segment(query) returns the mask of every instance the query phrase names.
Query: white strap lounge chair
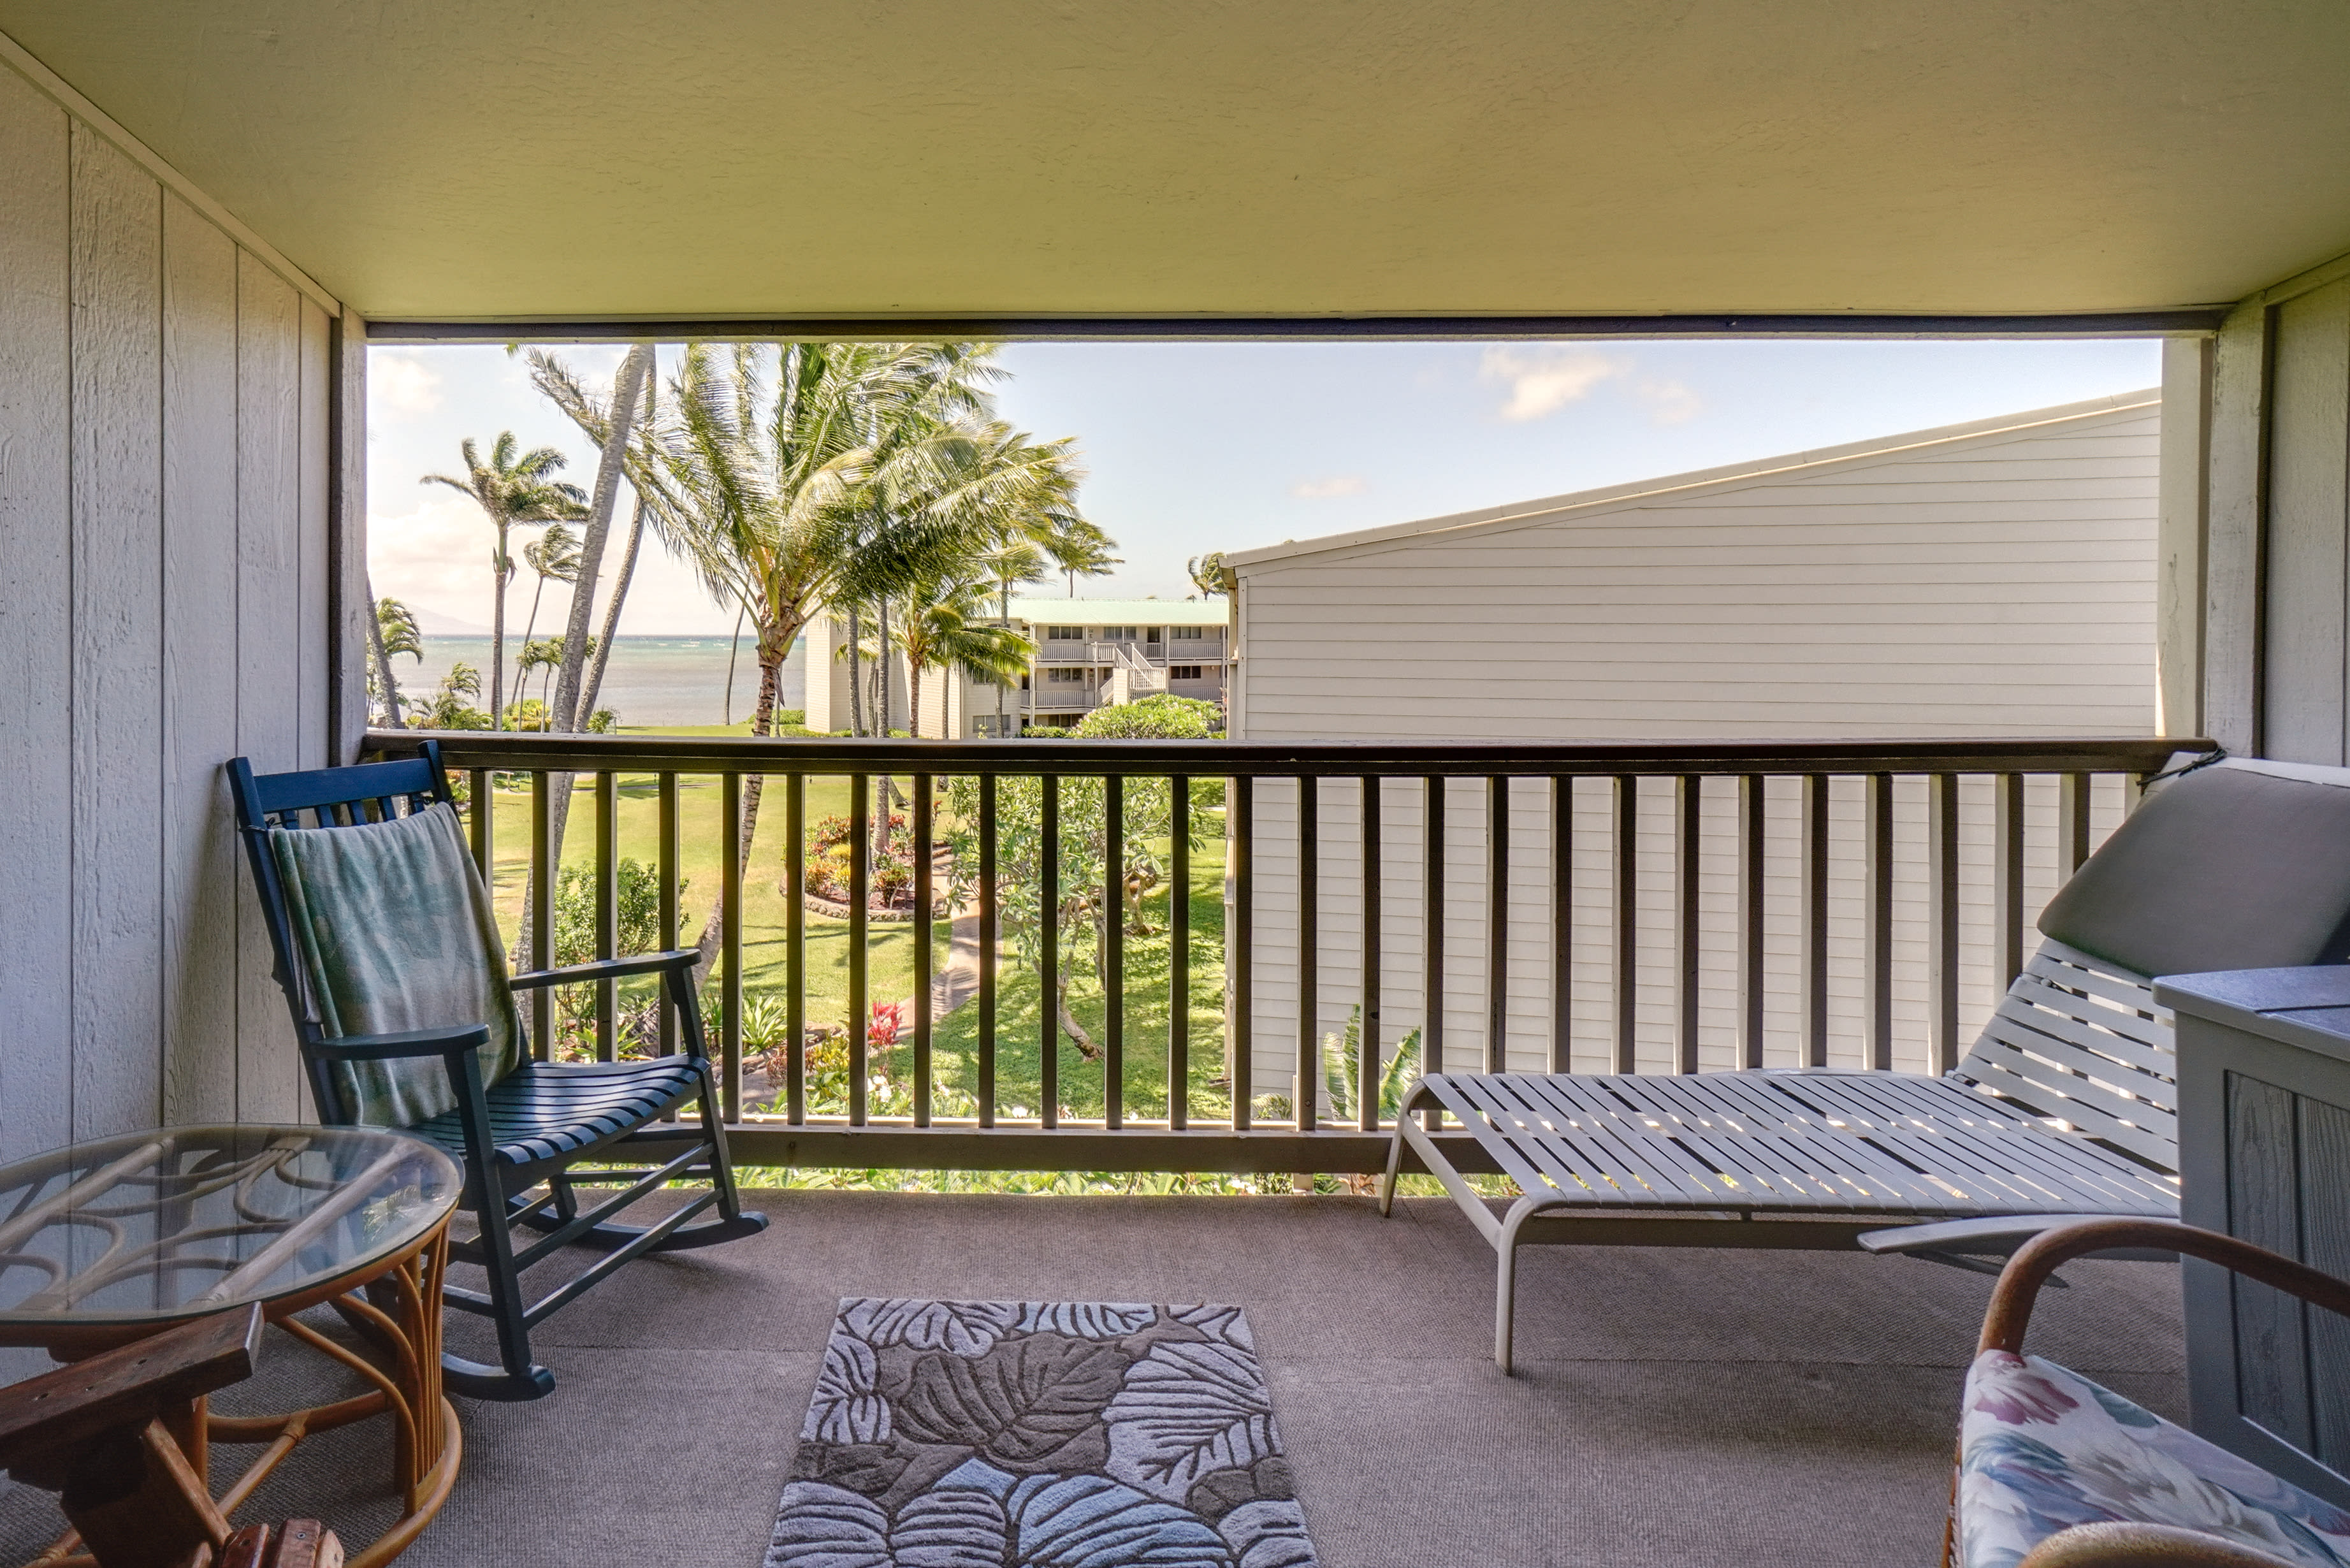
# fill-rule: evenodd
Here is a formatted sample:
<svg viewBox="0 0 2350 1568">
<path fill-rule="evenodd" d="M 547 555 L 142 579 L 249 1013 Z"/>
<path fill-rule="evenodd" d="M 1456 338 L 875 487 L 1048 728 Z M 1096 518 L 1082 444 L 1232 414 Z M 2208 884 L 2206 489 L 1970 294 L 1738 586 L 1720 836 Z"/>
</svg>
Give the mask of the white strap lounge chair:
<svg viewBox="0 0 2350 1568">
<path fill-rule="evenodd" d="M 2157 974 L 2341 962 L 2350 949 L 2350 771 L 2233 760 L 2202 766 L 2158 787 L 2051 901 L 2039 924 L 2046 939 L 1965 1058 L 1946 1076 L 1875 1071 L 1745 1070 L 1683 1075 L 1435 1074 L 1419 1080 L 1399 1115 L 1380 1201 L 1388 1212 L 1406 1147 L 1441 1182 L 1498 1253 L 1495 1361 L 1512 1366 L 1514 1251 L 1527 1244 L 1688 1245 L 1906 1251 L 1982 1271 L 2058 1217 L 2176 1218 L 2178 1190 L 2171 1018 L 2150 993 Z M 1523 1194 L 1498 1216 L 1428 1134 L 1421 1114 L 1440 1106 Z"/>
</svg>

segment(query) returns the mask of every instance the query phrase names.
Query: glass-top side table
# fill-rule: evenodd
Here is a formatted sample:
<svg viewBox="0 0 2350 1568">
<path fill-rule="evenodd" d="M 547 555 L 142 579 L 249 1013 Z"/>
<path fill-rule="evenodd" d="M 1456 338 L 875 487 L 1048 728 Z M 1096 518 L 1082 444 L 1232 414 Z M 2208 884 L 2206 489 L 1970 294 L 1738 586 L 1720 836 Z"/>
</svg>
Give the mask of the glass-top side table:
<svg viewBox="0 0 2350 1568">
<path fill-rule="evenodd" d="M 371 1546 L 347 1558 L 349 1568 L 375 1568 L 399 1555 L 438 1511 L 454 1480 L 462 1446 L 454 1413 L 441 1391 L 441 1306 L 449 1224 L 463 1186 L 459 1170 L 441 1149 L 400 1133 L 353 1127 L 229 1125 L 157 1129 L 68 1146 L 0 1168 L 0 1345 L 39 1346 L 69 1362 L 221 1310 L 259 1302 L 269 1324 L 365 1378 L 371 1391 L 321 1406 L 270 1416 L 214 1417 L 200 1404 L 178 1439 L 199 1475 L 205 1473 L 210 1443 L 265 1445 L 263 1454 L 217 1501 L 230 1514 L 306 1436 L 377 1416 L 390 1417 L 394 1480 L 403 1498 L 403 1517 Z M 370 1356 L 295 1315 L 328 1304 L 377 1353 Z M 39 1561 L 67 1564 L 78 1543 L 67 1539 Z"/>
</svg>

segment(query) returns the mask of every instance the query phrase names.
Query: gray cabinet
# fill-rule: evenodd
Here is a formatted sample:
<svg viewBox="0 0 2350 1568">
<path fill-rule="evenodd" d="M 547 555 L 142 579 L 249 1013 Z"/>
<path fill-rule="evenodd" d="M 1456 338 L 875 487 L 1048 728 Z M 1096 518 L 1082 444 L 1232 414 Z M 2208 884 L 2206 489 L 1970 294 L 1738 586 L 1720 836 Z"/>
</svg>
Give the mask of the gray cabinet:
<svg viewBox="0 0 2350 1568">
<path fill-rule="evenodd" d="M 2240 1237 L 2350 1279 L 2350 966 L 2174 976 L 2158 984 L 2157 998 L 2177 1011 L 2183 1216 L 2187 1222 Z M 2192 1423 L 2199 1434 L 2340 1505 L 2350 1506 L 2350 1321 L 2191 1259 L 2184 1264 Z"/>
</svg>

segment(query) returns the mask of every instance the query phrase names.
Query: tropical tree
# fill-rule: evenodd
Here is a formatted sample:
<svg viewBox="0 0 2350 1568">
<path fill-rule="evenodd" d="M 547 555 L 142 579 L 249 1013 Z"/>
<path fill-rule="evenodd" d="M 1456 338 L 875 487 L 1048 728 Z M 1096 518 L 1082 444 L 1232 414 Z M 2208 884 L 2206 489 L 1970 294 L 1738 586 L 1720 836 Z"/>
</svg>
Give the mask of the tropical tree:
<svg viewBox="0 0 2350 1568">
<path fill-rule="evenodd" d="M 1001 428 L 991 421 L 986 385 L 999 376 L 989 344 L 796 343 L 780 346 L 689 344 L 671 383 L 660 441 L 660 472 L 647 494 L 652 523 L 668 546 L 692 565 L 715 599 L 747 611 L 761 675 L 752 732 L 772 734 L 784 659 L 819 605 L 874 602 L 927 576 L 951 573 L 1000 535 L 1005 515 L 1035 489 L 1042 468 L 1075 469 L 1065 442 L 1019 448 L 1026 456 L 1005 461 Z M 736 853 L 747 857 L 764 780 L 746 778 Z M 719 911 L 713 907 L 702 939 L 705 968 L 717 940 Z"/>
<path fill-rule="evenodd" d="M 510 710 L 511 713 L 521 714 L 533 705 L 527 688 L 531 675 L 545 670 L 550 682 L 554 671 L 560 668 L 562 657 L 562 639 L 557 637 L 525 642 L 517 659 L 516 683 L 516 701 Z M 535 704 L 536 711 L 525 722 L 510 720 L 508 728 L 546 729 L 546 714 L 550 711 L 543 697 Z"/>
<path fill-rule="evenodd" d="M 899 640 L 908 666 L 910 734 L 920 739 L 920 696 L 923 673 L 933 668 L 961 672 L 1001 690 L 1026 670 L 1035 649 L 1028 637 L 987 618 L 990 581 L 969 576 L 945 576 L 919 581 L 906 595 Z M 949 731 L 940 738 L 953 738 Z"/>
<path fill-rule="evenodd" d="M 401 701 L 390 661 L 393 655 L 405 653 L 421 663 L 422 656 L 421 635 L 415 617 L 400 601 L 388 597 L 374 600 L 375 615 L 369 628 L 371 655 L 368 684 L 381 705 L 388 726 L 401 728 Z"/>
<path fill-rule="evenodd" d="M 1000 541 L 975 559 L 975 564 L 997 587 L 996 626 L 1009 630 L 1009 600 L 1013 585 L 1043 582 L 1049 576 L 1045 553 L 1034 538 L 1024 534 Z M 1010 682 L 997 682 L 996 687 L 996 732 L 1000 737 L 1007 733 L 1007 704 Z"/>
<path fill-rule="evenodd" d="M 595 712 L 619 620 L 631 585 L 649 514 L 648 493 L 658 482 L 658 460 L 655 448 L 659 414 L 652 345 L 634 345 L 616 374 L 614 398 L 608 402 L 592 393 L 566 361 L 544 349 L 531 349 L 528 358 L 532 383 L 598 444 L 601 456 L 589 526 L 591 538 L 582 542 L 587 601 L 592 601 L 602 558 L 604 535 L 597 532 L 597 516 L 608 529 L 618 480 L 626 477 L 636 495 L 625 549 L 598 635 L 588 639 L 585 668 L 576 682 L 575 716 Z M 586 612 L 575 607 L 571 629 L 585 636 Z M 575 607 L 582 603 L 575 589 Z"/>
<path fill-rule="evenodd" d="M 1124 561 L 1109 553 L 1116 544 L 1098 526 L 1080 518 L 1044 535 L 1038 541 L 1055 566 L 1066 575 L 1068 597 L 1073 597 L 1076 576 L 1099 576 L 1107 575 Z"/>
<path fill-rule="evenodd" d="M 579 570 L 579 548 L 577 537 L 561 522 L 549 523 L 538 539 L 524 545 L 522 555 L 536 577 L 530 612 L 526 618 L 523 641 L 525 650 L 529 648 L 546 580 L 553 579 L 576 584 Z M 517 691 L 521 684 L 519 668 L 517 673 Z"/>
<path fill-rule="evenodd" d="M 1214 597 L 1226 593 L 1226 569 L 1222 552 L 1213 552 L 1187 560 L 1187 572 L 1201 597 Z"/>
<path fill-rule="evenodd" d="M 503 707 L 506 588 L 516 568 L 509 551 L 510 531 L 515 526 L 578 519 L 587 514 L 587 496 L 577 487 L 548 477 L 567 463 L 563 453 L 549 446 L 522 453 L 513 431 L 503 431 L 494 441 L 487 462 L 483 460 L 473 437 L 460 442 L 465 477 L 426 474 L 420 483 L 442 484 L 470 496 L 483 510 L 496 531 L 492 557 L 494 583 L 493 656 L 490 696 L 494 724 Z"/>
<path fill-rule="evenodd" d="M 469 662 L 455 661 L 431 701 L 420 708 L 416 715 L 419 724 L 424 729 L 464 731 L 491 729 L 491 718 L 471 704 L 482 695 L 479 672 Z"/>
<path fill-rule="evenodd" d="M 1168 878 L 1159 848 L 1172 834 L 1174 796 L 1170 778 L 1130 777 L 1122 783 L 1118 865 L 1110 865 L 1107 792 L 1101 778 L 1075 775 L 1057 779 L 1057 903 L 1044 906 L 1043 780 L 1032 775 L 1001 777 L 995 787 L 997 903 L 1006 935 L 1024 966 L 1037 970 L 1046 932 L 1055 933 L 1059 952 L 1057 995 L 1047 999 L 1060 1030 L 1088 1062 L 1098 1058 L 1100 1050 L 1069 1007 L 1073 987 L 1100 985 L 1114 929 L 1149 935 L 1142 905 Z M 1090 713 L 1072 732 L 1078 738 L 1208 739 L 1208 703 L 1180 698 L 1159 697 Z M 947 786 L 948 838 L 958 899 L 978 886 L 980 794 L 976 778 L 957 774 Z M 1218 787 L 1213 780 L 1192 779 L 1186 824 L 1190 846 L 1200 847 Z"/>
</svg>

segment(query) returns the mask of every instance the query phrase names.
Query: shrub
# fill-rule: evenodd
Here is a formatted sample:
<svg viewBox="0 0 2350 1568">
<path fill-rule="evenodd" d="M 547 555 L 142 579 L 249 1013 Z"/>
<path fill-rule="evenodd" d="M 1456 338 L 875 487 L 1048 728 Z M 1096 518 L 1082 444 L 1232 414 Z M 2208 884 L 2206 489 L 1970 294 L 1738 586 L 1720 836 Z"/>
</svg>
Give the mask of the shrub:
<svg viewBox="0 0 2350 1568">
<path fill-rule="evenodd" d="M 1222 715 L 1215 703 L 1163 692 L 1126 705 L 1097 708 L 1087 713 L 1070 732 L 1077 739 L 1212 739 Z"/>
<path fill-rule="evenodd" d="M 553 951 L 547 961 L 556 966 L 584 963 L 597 957 L 596 881 L 592 867 L 576 862 L 563 867 L 556 882 L 553 909 Z M 660 942 L 660 885 L 657 868 L 625 857 L 615 867 L 616 898 L 615 953 L 623 955 L 657 950 Z M 596 991 L 583 985 L 556 988 L 559 1043 L 571 1054 L 593 1054 Z M 618 1009 L 619 1035 L 650 1054 L 658 1038 L 660 1000 L 657 994 L 648 1005 L 631 1001 Z M 681 899 L 690 882 L 681 877 L 679 889 Z"/>
</svg>

